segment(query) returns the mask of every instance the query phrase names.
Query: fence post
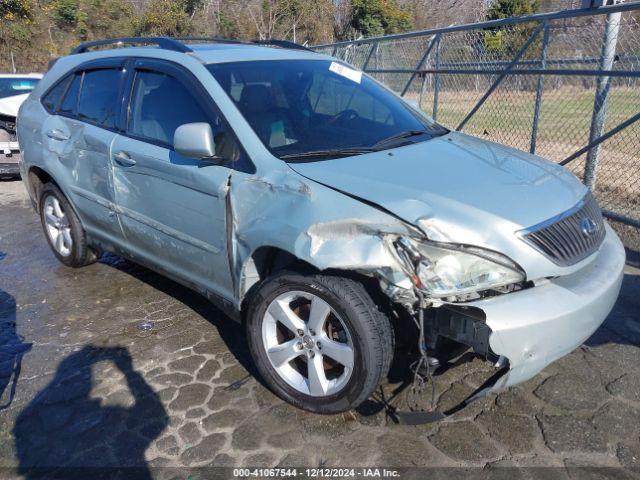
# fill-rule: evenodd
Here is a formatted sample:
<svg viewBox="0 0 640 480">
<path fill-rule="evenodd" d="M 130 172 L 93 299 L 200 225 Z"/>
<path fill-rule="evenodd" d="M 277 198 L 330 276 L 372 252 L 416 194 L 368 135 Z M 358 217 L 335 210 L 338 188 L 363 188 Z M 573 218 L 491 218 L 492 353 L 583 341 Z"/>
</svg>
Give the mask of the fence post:
<svg viewBox="0 0 640 480">
<path fill-rule="evenodd" d="M 15 64 L 14 55 L 13 51 L 11 51 L 10 54 L 12 66 L 12 73 L 16 74 L 15 73 L 17 72 Z"/>
<path fill-rule="evenodd" d="M 439 94 L 440 82 L 440 77 L 438 73 L 440 66 L 441 42 L 441 34 L 437 33 L 435 41 L 435 68 L 436 72 L 434 75 L 434 96 L 433 113 L 433 117 L 434 121 L 437 121 L 438 107 Z"/>
<path fill-rule="evenodd" d="M 422 102 L 424 94 L 426 83 L 426 74 L 422 73 L 418 75 L 421 77 L 421 84 L 418 102 L 418 106 L 421 111 L 422 109 Z"/>
<path fill-rule="evenodd" d="M 530 149 L 530 153 L 535 153 L 537 140 L 540 112 L 543 92 L 544 82 L 544 75 L 539 75 L 537 83 L 536 96 L 535 100 Z M 549 41 L 549 21 L 544 22 L 543 40 L 540 61 L 540 67 L 543 71 L 546 67 L 547 54 Z"/>
<path fill-rule="evenodd" d="M 599 76 L 597 82 L 589 139 L 589 143 L 591 143 L 603 134 L 605 125 L 607 101 L 611 82 L 609 76 Z M 603 71 L 608 71 L 612 70 L 615 57 L 621 17 L 621 12 L 615 12 L 607 14 L 599 68 Z M 601 143 L 588 150 L 585 166 L 583 181 L 592 191 L 595 186 L 596 182 L 598 164 L 601 148 Z"/>
</svg>

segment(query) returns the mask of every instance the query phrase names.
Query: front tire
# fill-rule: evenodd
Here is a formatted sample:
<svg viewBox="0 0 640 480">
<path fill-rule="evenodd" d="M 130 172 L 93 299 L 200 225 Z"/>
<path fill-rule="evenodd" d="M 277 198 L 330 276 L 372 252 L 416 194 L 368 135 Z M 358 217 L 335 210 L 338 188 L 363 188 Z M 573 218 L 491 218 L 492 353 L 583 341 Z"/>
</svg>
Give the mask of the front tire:
<svg viewBox="0 0 640 480">
<path fill-rule="evenodd" d="M 283 272 L 269 279 L 259 288 L 250 301 L 246 325 L 249 346 L 258 371 L 271 389 L 284 400 L 302 409 L 325 414 L 342 412 L 357 407 L 372 394 L 388 371 L 393 353 L 393 339 L 390 322 L 379 310 L 362 285 L 354 280 L 336 276 Z"/>
<path fill-rule="evenodd" d="M 40 217 L 45 236 L 54 254 L 60 262 L 67 266 L 77 268 L 96 262 L 96 256 L 87 245 L 86 235 L 79 219 L 67 199 L 55 185 L 48 183 L 42 187 L 39 198 L 39 209 Z"/>
</svg>

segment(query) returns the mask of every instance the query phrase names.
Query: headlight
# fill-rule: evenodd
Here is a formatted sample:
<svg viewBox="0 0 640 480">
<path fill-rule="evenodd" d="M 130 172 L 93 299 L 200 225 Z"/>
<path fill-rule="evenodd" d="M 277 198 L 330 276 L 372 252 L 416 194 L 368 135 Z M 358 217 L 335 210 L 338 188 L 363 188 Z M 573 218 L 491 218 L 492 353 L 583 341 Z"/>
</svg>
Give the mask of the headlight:
<svg viewBox="0 0 640 480">
<path fill-rule="evenodd" d="M 524 281 L 525 276 L 521 269 L 507 257 L 498 253 L 476 247 L 451 246 L 424 242 L 410 242 L 414 248 L 413 257 L 417 260 L 415 271 L 421 285 L 420 287 L 434 297 L 444 297 L 491 289 Z M 406 247 L 406 242 L 402 243 Z"/>
</svg>

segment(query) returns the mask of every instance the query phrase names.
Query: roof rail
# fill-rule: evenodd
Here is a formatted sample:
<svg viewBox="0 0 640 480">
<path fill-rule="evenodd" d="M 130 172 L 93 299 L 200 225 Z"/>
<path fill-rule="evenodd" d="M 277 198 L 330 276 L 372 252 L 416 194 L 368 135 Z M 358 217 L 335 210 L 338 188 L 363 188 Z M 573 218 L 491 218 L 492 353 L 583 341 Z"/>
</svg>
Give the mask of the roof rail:
<svg viewBox="0 0 640 480">
<path fill-rule="evenodd" d="M 171 38 L 165 37 L 122 37 L 120 38 L 116 38 L 100 40 L 85 42 L 79 45 L 71 51 L 71 54 L 83 53 L 94 47 L 109 45 L 123 45 L 128 44 L 132 45 L 141 44 L 154 44 L 163 49 L 186 53 L 192 50 L 182 43 Z"/>
<path fill-rule="evenodd" d="M 234 39 L 199 37 L 123 37 L 92 41 L 82 43 L 72 50 L 71 54 L 85 53 L 90 49 L 95 47 L 111 45 L 120 45 L 155 44 L 160 48 L 184 53 L 193 51 L 183 42 L 196 41 L 235 44 L 251 44 L 268 46 L 273 45 L 281 48 L 314 51 L 304 46 L 291 41 L 274 39 L 245 41 Z"/>
<path fill-rule="evenodd" d="M 314 51 L 308 48 L 303 45 L 296 43 L 292 41 L 275 39 L 270 39 L 268 40 L 254 40 L 250 42 L 259 45 L 272 45 L 277 46 L 283 48 L 303 50 L 310 51 Z"/>
<path fill-rule="evenodd" d="M 240 44 L 247 43 L 243 41 L 236 39 L 232 39 L 216 37 L 171 37 L 172 40 L 183 42 L 206 42 L 221 43 Z"/>
<path fill-rule="evenodd" d="M 205 41 L 218 43 L 239 44 L 244 44 L 246 45 L 251 44 L 262 45 L 266 46 L 271 45 L 283 48 L 314 51 L 304 46 L 291 41 L 275 39 L 263 40 L 257 40 L 245 41 L 237 39 L 233 39 L 213 37 L 171 37 L 175 40 L 182 41 Z"/>
</svg>

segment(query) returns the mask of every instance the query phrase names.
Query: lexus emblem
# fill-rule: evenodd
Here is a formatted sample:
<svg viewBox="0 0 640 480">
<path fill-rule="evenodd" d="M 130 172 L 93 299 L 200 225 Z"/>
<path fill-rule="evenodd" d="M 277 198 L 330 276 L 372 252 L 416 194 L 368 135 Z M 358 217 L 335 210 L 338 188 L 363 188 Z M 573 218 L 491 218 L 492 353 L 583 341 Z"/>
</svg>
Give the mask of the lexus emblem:
<svg viewBox="0 0 640 480">
<path fill-rule="evenodd" d="M 596 233 L 597 229 L 597 225 L 596 224 L 591 218 L 586 217 L 581 220 L 580 225 L 581 230 L 584 235 L 588 237 L 592 236 Z"/>
</svg>

